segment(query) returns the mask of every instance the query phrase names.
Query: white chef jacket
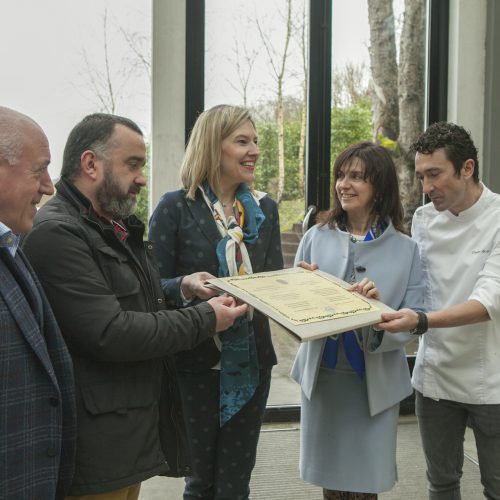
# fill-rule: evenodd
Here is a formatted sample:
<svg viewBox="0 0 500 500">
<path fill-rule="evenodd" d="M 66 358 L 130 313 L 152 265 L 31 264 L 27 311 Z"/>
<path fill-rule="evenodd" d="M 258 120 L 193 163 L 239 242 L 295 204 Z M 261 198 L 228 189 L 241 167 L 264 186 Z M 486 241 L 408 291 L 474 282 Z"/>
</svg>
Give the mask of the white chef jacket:
<svg viewBox="0 0 500 500">
<path fill-rule="evenodd" d="M 412 380 L 413 386 L 425 396 L 437 399 L 444 399 L 473 404 L 500 404 L 500 195 L 493 193 L 483 185 L 483 191 L 477 202 L 471 207 L 455 216 L 450 211 L 438 212 L 431 203 L 417 209 L 413 217 L 412 234 L 418 245 L 427 285 L 426 292 L 426 306 L 429 311 L 444 309 L 471 299 L 479 301 L 487 310 L 490 316 L 490 321 L 460 327 L 431 329 L 421 337 Z"/>
</svg>

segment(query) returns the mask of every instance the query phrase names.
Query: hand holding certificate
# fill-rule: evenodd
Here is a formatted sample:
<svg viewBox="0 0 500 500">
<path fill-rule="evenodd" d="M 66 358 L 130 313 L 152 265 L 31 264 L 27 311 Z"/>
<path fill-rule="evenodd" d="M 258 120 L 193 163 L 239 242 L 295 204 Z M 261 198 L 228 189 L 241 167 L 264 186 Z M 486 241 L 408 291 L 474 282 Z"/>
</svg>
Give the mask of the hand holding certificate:
<svg viewBox="0 0 500 500">
<path fill-rule="evenodd" d="M 294 268 L 286 270 L 260 273 L 235 277 L 209 279 L 209 283 L 251 305 L 286 328 L 301 341 L 312 340 L 379 322 L 382 312 L 393 311 L 389 307 L 378 301 L 347 290 L 351 285 L 333 276 L 318 270 L 310 271 L 300 268 Z"/>
</svg>

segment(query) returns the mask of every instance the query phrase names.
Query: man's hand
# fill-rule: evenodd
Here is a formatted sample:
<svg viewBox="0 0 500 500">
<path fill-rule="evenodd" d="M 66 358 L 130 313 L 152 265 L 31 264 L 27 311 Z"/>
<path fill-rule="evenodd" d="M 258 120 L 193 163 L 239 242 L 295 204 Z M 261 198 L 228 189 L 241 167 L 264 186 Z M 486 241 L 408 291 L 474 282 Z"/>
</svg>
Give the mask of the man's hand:
<svg viewBox="0 0 500 500">
<path fill-rule="evenodd" d="M 380 300 L 380 292 L 376 287 L 375 282 L 370 280 L 367 278 L 363 278 L 362 282 L 352 284 L 352 286 L 347 290 L 360 293 L 362 295 L 373 299 Z"/>
<path fill-rule="evenodd" d="M 428 328 L 444 328 L 457 327 L 491 320 L 488 311 L 482 303 L 474 299 L 455 305 L 443 310 L 426 312 L 428 323 Z M 412 309 L 402 309 L 393 313 L 383 313 L 381 323 L 376 326 L 391 332 L 395 332 L 415 329 L 418 323 L 418 316 Z"/>
<path fill-rule="evenodd" d="M 214 278 L 214 276 L 207 272 L 197 272 L 183 277 L 181 284 L 181 290 L 184 297 L 188 300 L 195 296 L 203 300 L 209 299 L 218 295 L 220 293 L 216 290 L 205 286 L 205 282 L 209 279 Z"/>
<path fill-rule="evenodd" d="M 300 267 L 310 271 L 313 271 L 319 269 L 319 267 L 318 265 L 313 263 L 311 264 L 307 263 L 303 261 L 299 261 L 296 267 Z"/>
<path fill-rule="evenodd" d="M 237 305 L 234 297 L 222 296 L 211 298 L 208 302 L 214 309 L 216 316 L 216 332 L 220 332 L 225 330 L 232 326 L 236 318 L 246 313 L 248 309 L 248 305 L 246 304 Z"/>
<path fill-rule="evenodd" d="M 418 315 L 414 310 L 405 308 L 398 311 L 392 312 L 382 313 L 381 318 L 381 322 L 375 326 L 379 329 L 394 333 L 405 331 L 410 331 L 416 328 L 418 324 Z"/>
</svg>

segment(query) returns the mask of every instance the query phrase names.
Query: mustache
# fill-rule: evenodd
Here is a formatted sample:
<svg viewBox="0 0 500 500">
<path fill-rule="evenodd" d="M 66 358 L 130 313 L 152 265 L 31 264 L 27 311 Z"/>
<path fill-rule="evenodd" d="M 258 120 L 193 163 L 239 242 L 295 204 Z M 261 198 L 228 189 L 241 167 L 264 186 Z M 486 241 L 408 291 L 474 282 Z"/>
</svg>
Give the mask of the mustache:
<svg viewBox="0 0 500 500">
<path fill-rule="evenodd" d="M 129 189 L 129 193 L 134 194 L 139 194 L 141 190 L 141 186 L 135 185 Z"/>
</svg>

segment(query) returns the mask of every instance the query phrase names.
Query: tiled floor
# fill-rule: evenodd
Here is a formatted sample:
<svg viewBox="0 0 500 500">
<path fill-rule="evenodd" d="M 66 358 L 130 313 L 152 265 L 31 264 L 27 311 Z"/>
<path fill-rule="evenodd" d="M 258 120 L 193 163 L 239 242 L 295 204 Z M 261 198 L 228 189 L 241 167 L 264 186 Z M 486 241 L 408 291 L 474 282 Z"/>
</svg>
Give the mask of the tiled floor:
<svg viewBox="0 0 500 500">
<path fill-rule="evenodd" d="M 322 497 L 320 489 L 304 482 L 299 478 L 298 471 L 299 437 L 299 425 L 274 424 L 265 426 L 260 439 L 258 457 L 251 484 L 251 499 L 256 500 L 320 500 Z M 399 481 L 392 491 L 379 495 L 379 500 L 427 500 L 424 458 L 421 449 L 417 423 L 415 417 L 401 417 L 398 430 L 398 447 L 397 456 Z M 468 432 L 466 438 L 466 456 L 462 486 L 462 499 L 467 500 L 479 500 L 483 498 L 476 461 L 474 439 L 472 433 Z M 139 500 L 182 500 L 183 480 L 159 477 L 144 482 Z"/>
</svg>

